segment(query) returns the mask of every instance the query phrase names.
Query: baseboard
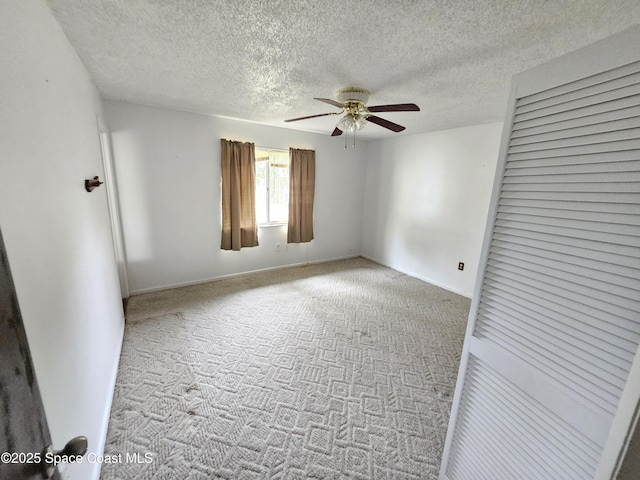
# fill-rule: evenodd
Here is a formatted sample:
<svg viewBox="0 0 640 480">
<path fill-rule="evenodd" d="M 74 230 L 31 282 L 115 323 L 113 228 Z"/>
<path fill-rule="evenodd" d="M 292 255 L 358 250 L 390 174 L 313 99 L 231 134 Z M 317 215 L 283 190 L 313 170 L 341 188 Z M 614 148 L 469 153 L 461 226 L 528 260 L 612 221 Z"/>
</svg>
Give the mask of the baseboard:
<svg viewBox="0 0 640 480">
<path fill-rule="evenodd" d="M 114 356 L 114 361 L 108 383 L 111 394 L 108 398 L 105 404 L 105 408 L 102 419 L 99 439 L 96 448 L 92 448 L 91 450 L 100 456 L 104 454 L 104 450 L 107 436 L 113 399 L 117 377 L 124 336 L 125 318 L 123 317 L 120 328 L 119 334 L 120 342 L 118 342 L 118 348 Z M 96 462 L 96 467 L 94 470 L 93 480 L 99 480 L 101 469 L 101 463 Z"/>
<path fill-rule="evenodd" d="M 361 254 L 360 256 L 366 259 L 379 264 L 395 270 L 401 273 L 405 274 L 423 281 L 430 284 L 451 292 L 470 299 L 473 298 L 466 293 L 465 293 L 449 286 L 440 283 L 432 279 L 423 276 L 414 272 L 398 268 L 383 261 L 375 257 L 369 256 L 370 255 Z"/>
<path fill-rule="evenodd" d="M 184 282 L 129 291 L 131 296 L 183 287 L 197 285 L 222 280 L 260 273 L 298 267 L 302 266 L 325 263 L 359 257 L 361 254 L 349 254 L 349 255 L 317 260 L 295 263 L 240 272 L 222 275 Z"/>
</svg>

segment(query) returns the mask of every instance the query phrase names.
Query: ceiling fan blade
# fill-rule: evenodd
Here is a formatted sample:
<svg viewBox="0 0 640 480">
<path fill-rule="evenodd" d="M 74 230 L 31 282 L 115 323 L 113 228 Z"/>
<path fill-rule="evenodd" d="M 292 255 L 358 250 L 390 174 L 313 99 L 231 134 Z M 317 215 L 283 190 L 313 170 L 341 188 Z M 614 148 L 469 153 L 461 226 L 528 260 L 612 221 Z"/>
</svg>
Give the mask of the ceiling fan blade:
<svg viewBox="0 0 640 480">
<path fill-rule="evenodd" d="M 419 107 L 412 103 L 407 103 L 405 104 L 395 104 L 385 105 L 371 106 L 366 108 L 371 112 L 384 112 L 407 111 L 420 111 Z"/>
<path fill-rule="evenodd" d="M 343 103 L 335 101 L 335 100 L 324 98 L 315 98 L 314 96 L 314 99 L 337 107 L 343 109 L 344 107 Z"/>
<path fill-rule="evenodd" d="M 302 120 L 319 117 L 333 115 L 337 114 L 335 113 L 323 113 L 325 114 L 320 114 L 302 117 L 284 120 L 286 122 L 290 122 Z"/>
<path fill-rule="evenodd" d="M 332 133 L 331 136 L 338 136 L 342 135 L 343 131 L 336 127 Z"/>
<path fill-rule="evenodd" d="M 367 121 L 375 123 L 383 127 L 395 132 L 399 132 L 404 131 L 406 127 L 397 124 L 384 119 L 373 115 L 366 116 Z"/>
</svg>

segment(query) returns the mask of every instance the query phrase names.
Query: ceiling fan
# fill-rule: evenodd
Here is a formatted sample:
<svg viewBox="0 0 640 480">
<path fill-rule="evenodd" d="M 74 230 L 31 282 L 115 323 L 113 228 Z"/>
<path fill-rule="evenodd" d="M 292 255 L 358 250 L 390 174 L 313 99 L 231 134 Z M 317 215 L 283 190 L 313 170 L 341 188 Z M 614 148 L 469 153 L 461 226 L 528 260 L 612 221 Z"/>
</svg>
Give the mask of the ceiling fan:
<svg viewBox="0 0 640 480">
<path fill-rule="evenodd" d="M 324 98 L 314 98 L 314 99 L 342 109 L 338 112 L 326 113 L 284 120 L 290 122 L 325 116 L 334 115 L 345 114 L 338 123 L 331 135 L 336 136 L 342 135 L 343 132 L 355 132 L 360 130 L 365 126 L 367 122 L 371 122 L 395 132 L 405 131 L 405 127 L 374 115 L 371 113 L 386 112 L 415 111 L 420 111 L 419 107 L 412 103 L 371 106 L 366 106 L 370 93 L 368 90 L 360 87 L 347 87 L 337 91 L 336 96 L 339 100 L 335 100 Z"/>
</svg>

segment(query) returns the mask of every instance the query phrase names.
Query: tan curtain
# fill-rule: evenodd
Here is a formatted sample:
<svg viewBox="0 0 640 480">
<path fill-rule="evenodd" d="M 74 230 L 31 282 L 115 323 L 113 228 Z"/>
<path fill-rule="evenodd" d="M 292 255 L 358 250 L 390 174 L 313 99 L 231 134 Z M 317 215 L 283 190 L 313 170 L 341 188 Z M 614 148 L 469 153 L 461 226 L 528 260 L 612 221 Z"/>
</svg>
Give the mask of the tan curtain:
<svg viewBox="0 0 640 480">
<path fill-rule="evenodd" d="M 313 233 L 313 212 L 315 181 L 315 151 L 311 150 L 303 150 L 290 148 L 290 181 L 288 230 L 287 243 L 302 243 L 311 241 L 314 238 Z"/>
<path fill-rule="evenodd" d="M 239 250 L 243 247 L 258 246 L 257 228 L 255 210 L 255 149 L 253 143 L 245 143 L 221 139 L 222 210 L 222 234 L 221 249 L 228 250 Z"/>
</svg>

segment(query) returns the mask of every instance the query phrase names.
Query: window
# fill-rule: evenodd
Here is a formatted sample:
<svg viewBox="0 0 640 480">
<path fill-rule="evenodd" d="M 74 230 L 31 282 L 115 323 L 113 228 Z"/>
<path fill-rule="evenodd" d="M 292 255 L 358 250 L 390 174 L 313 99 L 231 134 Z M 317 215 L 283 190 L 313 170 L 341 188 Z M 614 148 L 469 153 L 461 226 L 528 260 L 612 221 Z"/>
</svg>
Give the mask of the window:
<svg viewBox="0 0 640 480">
<path fill-rule="evenodd" d="M 256 220 L 259 225 L 274 224 L 285 224 L 288 220 L 289 182 L 289 152 L 285 150 L 275 150 L 256 147 L 255 151 L 256 169 Z"/>
</svg>

